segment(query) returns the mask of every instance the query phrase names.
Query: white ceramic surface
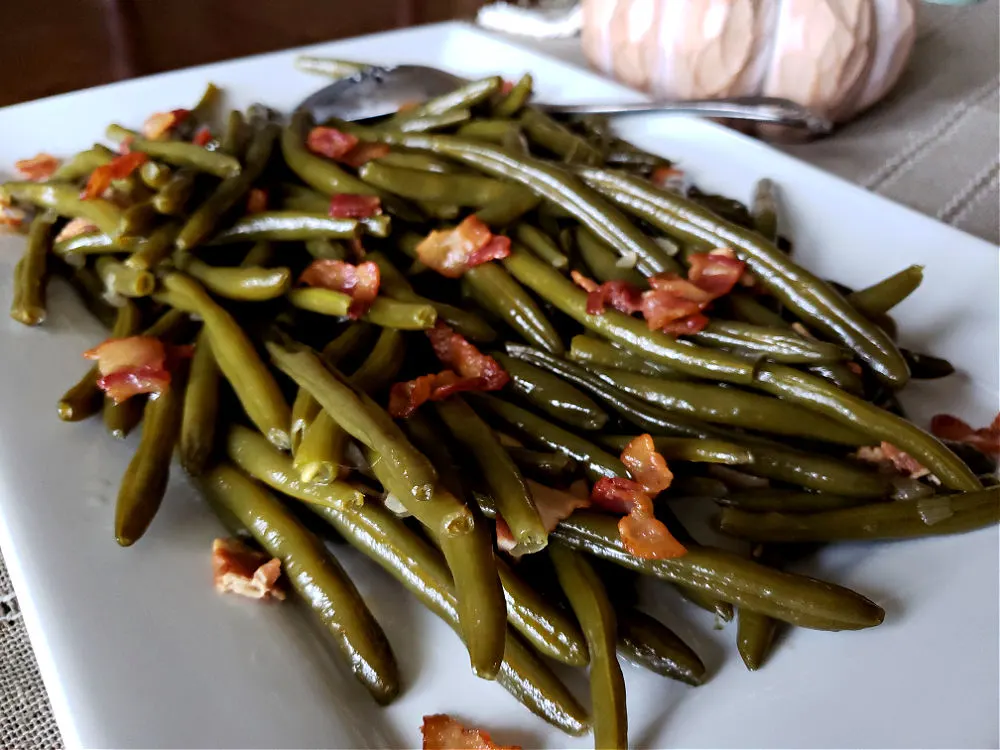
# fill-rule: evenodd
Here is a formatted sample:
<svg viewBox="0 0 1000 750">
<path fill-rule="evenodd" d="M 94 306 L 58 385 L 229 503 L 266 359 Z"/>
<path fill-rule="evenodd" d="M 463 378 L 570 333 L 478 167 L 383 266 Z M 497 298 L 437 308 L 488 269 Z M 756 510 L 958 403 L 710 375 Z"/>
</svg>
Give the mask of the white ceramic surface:
<svg viewBox="0 0 1000 750">
<path fill-rule="evenodd" d="M 545 747 L 590 747 L 590 738 L 568 739 L 529 714 L 499 687 L 471 677 L 458 639 L 387 576 L 352 551 L 337 549 L 393 643 L 406 687 L 395 706 L 378 710 L 338 665 L 293 606 L 270 606 L 214 594 L 211 585 L 209 542 L 220 530 L 189 484 L 178 475 L 149 534 L 132 550 L 115 546 L 111 528 L 116 485 L 134 447 L 108 439 L 98 420 L 72 425 L 58 422 L 55 399 L 85 369 L 79 353 L 103 338 L 100 330 L 62 287 L 51 296 L 50 319 L 37 331 L 1 319 L 0 338 L 0 540 L 61 728 L 70 747 L 417 747 L 421 714 L 445 711 L 489 728 L 499 741 Z M 714 631 L 710 617 L 685 605 L 658 585 L 647 590 L 652 606 L 702 653 L 713 675 L 710 683 L 694 690 L 625 666 L 633 747 L 997 747 L 998 728 L 998 532 L 993 529 L 958 537 L 875 546 L 850 544 L 825 552 L 810 570 L 862 591 L 886 606 L 886 624 L 868 632 L 836 634 L 797 630 L 786 633 L 766 669 L 749 675 L 734 652 L 734 626 Z M 998 410 L 998 249 L 886 201 L 716 125 L 689 119 L 642 116 L 620 123 L 625 137 L 680 160 L 702 187 L 747 197 L 754 179 L 769 175 L 781 184 L 800 261 L 824 275 L 858 287 L 915 262 L 926 265 L 928 281 L 896 314 L 905 343 L 952 359 L 962 372 L 946 382 L 913 385 L 904 399 L 917 421 L 943 410 L 985 424 Z M 225 88 L 230 102 L 243 107 L 257 100 L 285 110 L 323 82 L 292 70 L 293 52 L 283 52 L 117 84 L 0 110 L 0 173 L 10 172 L 14 160 L 44 150 L 65 156 L 99 139 L 108 120 L 138 125 L 149 112 L 190 105 L 208 79 Z M 623 99 L 636 96 L 591 74 L 454 23 L 320 45 L 307 51 L 353 59 L 431 64 L 468 76 L 533 72 L 541 95 L 550 100 Z M 10 277 L 22 240 L 6 236 L 0 239 L 0 309 L 9 306 Z"/>
</svg>

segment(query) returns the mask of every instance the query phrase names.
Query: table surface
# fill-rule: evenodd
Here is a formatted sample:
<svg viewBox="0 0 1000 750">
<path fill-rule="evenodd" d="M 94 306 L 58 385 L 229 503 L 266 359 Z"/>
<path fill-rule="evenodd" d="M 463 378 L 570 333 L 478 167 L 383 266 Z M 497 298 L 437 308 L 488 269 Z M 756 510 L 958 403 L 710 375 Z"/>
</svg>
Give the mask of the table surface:
<svg viewBox="0 0 1000 750">
<path fill-rule="evenodd" d="M 923 7 L 914 58 L 896 90 L 876 108 L 823 142 L 783 147 L 790 154 L 993 243 L 1000 242 L 1000 0 L 991 0 L 975 8 Z M 0 683 L 0 748 L 54 748 L 62 745 L 7 572 L 0 557 Z M 577 39 L 518 42 L 575 63 L 586 64 Z"/>
</svg>

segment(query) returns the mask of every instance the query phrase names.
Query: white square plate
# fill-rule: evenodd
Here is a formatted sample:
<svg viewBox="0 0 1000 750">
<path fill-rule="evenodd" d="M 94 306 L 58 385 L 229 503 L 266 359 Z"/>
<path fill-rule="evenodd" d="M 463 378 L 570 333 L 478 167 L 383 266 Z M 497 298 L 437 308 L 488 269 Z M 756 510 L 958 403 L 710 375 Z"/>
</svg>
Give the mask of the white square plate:
<svg viewBox="0 0 1000 750">
<path fill-rule="evenodd" d="M 337 551 L 391 639 L 406 688 L 392 708 L 378 709 L 331 657 L 292 606 L 269 606 L 214 594 L 211 583 L 209 543 L 221 529 L 178 474 L 148 535 L 134 549 L 120 550 L 112 539 L 115 488 L 135 445 L 111 441 L 97 420 L 68 426 L 56 419 L 54 401 L 85 369 L 79 354 L 104 336 L 62 288 L 52 293 L 49 321 L 36 331 L 2 318 L 0 333 L 0 541 L 60 725 L 70 747 L 417 747 L 421 714 L 447 711 L 488 728 L 499 741 L 538 747 L 589 747 L 591 738 L 569 739 L 526 712 L 503 689 L 472 677 L 457 637 L 387 576 L 349 549 Z M 696 646 L 714 675 L 707 685 L 693 690 L 627 666 L 631 744 L 640 747 L 996 747 L 998 731 L 998 533 L 992 529 L 957 537 L 882 545 L 845 545 L 823 553 L 812 570 L 871 596 L 886 608 L 886 624 L 870 631 L 835 634 L 792 629 L 761 673 L 747 674 L 735 653 L 733 625 L 716 632 L 710 619 L 663 592 L 653 608 Z M 859 287 L 915 262 L 927 266 L 926 286 L 897 310 L 905 344 L 951 359 L 962 372 L 946 381 L 912 386 L 905 402 L 919 422 L 942 410 L 984 424 L 998 411 L 998 249 L 859 189 L 722 127 L 692 119 L 642 115 L 620 122 L 624 136 L 679 160 L 702 187 L 746 198 L 755 179 L 769 175 L 782 186 L 800 262 L 825 276 Z M 0 110 L 0 172 L 41 150 L 66 156 L 101 138 L 109 120 L 138 125 L 150 112 L 191 105 L 211 79 L 241 108 L 257 100 L 287 111 L 323 81 L 292 70 L 295 52 L 277 53 L 131 81 Z M 320 45 L 306 51 L 368 61 L 425 63 L 465 75 L 534 73 L 540 96 L 550 100 L 623 100 L 637 95 L 583 70 L 511 45 L 461 24 L 445 24 Z M 0 241 L 0 308 L 9 306 L 10 276 L 23 241 L 3 236 Z"/>
</svg>

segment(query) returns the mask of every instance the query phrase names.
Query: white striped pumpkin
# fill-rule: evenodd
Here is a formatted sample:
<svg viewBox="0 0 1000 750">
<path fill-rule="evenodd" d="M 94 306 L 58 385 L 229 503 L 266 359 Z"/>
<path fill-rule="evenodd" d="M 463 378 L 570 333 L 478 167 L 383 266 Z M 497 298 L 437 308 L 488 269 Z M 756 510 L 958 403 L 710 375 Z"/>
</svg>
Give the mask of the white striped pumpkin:
<svg viewBox="0 0 1000 750">
<path fill-rule="evenodd" d="M 883 98 L 897 81 L 912 50 L 915 37 L 916 0 L 583 0 L 583 47 L 592 66 L 626 84 L 663 99 L 715 98 L 756 94 L 789 98 L 824 113 L 841 123 Z"/>
</svg>

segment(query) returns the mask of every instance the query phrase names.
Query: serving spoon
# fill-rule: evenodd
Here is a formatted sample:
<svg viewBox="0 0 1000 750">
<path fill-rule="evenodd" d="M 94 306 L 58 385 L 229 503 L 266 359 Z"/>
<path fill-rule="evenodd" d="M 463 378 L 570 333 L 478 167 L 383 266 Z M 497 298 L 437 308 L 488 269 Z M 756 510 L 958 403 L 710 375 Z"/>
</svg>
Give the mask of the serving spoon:
<svg viewBox="0 0 1000 750">
<path fill-rule="evenodd" d="M 309 111 L 317 123 L 333 119 L 356 121 L 394 114 L 404 105 L 427 100 L 449 92 L 469 81 L 435 68 L 415 65 L 370 66 L 353 75 L 336 81 L 307 97 L 296 109 Z M 559 104 L 531 103 L 537 108 L 552 114 L 620 114 L 656 112 L 753 121 L 803 129 L 815 134 L 830 133 L 833 124 L 823 116 L 787 99 L 754 96 L 721 99 L 662 102 Z"/>
</svg>

